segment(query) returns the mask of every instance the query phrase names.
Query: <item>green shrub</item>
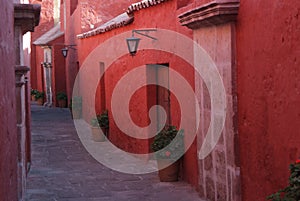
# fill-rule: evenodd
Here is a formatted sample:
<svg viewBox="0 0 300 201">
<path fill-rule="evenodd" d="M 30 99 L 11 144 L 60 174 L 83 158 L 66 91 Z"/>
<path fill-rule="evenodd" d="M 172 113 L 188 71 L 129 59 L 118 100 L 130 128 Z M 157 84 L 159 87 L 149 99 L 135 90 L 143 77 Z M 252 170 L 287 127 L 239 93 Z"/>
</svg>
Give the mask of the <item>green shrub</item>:
<svg viewBox="0 0 300 201">
<path fill-rule="evenodd" d="M 38 91 L 37 89 L 31 89 L 31 95 L 36 95 Z"/>
<path fill-rule="evenodd" d="M 99 125 L 100 127 L 109 128 L 109 122 L 108 111 L 106 110 L 104 110 L 101 114 L 97 115 L 97 119 L 99 123 Z"/>
<path fill-rule="evenodd" d="M 65 92 L 58 92 L 56 96 L 57 100 L 67 100 L 67 96 Z"/>
<path fill-rule="evenodd" d="M 300 199 L 300 159 L 298 159 L 295 163 L 290 165 L 290 171 L 289 184 L 286 188 L 282 189 L 275 193 L 267 197 L 267 200 L 276 201 L 299 201 Z"/>
<path fill-rule="evenodd" d="M 44 98 L 45 93 L 43 92 L 37 91 L 35 95 L 36 100 L 41 99 L 39 98 Z"/>
<path fill-rule="evenodd" d="M 183 130 L 178 131 L 175 126 L 169 125 L 171 126 L 167 126 L 162 130 L 154 137 L 154 141 L 152 142 L 151 147 L 152 151 L 156 152 L 155 155 L 156 158 L 175 159 L 179 159 L 184 153 L 184 137 Z"/>
</svg>

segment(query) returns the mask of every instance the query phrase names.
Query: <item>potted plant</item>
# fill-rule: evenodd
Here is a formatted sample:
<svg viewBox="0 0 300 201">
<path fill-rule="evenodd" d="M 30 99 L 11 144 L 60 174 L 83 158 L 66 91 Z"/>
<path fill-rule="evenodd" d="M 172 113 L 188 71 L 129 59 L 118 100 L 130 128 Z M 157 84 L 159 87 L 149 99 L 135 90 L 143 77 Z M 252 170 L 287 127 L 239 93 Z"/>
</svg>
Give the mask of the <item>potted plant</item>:
<svg viewBox="0 0 300 201">
<path fill-rule="evenodd" d="M 155 136 L 153 141 L 151 144 L 151 148 L 154 153 L 155 151 L 155 157 L 157 161 L 159 171 L 158 172 L 160 181 L 165 182 L 169 182 L 178 181 L 180 162 L 181 164 L 181 157 L 184 153 L 184 139 L 183 130 L 178 131 L 175 126 L 169 125 L 163 129 Z"/>
<path fill-rule="evenodd" d="M 58 102 L 58 106 L 61 108 L 65 108 L 67 105 L 67 96 L 65 92 L 58 92 L 56 96 L 57 102 Z"/>
<path fill-rule="evenodd" d="M 39 105 L 43 105 L 44 101 L 44 92 L 37 91 L 35 95 L 35 99 L 37 100 L 38 104 Z"/>
<path fill-rule="evenodd" d="M 101 142 L 105 141 L 105 138 L 103 134 L 101 133 L 99 125 L 98 118 L 92 118 L 90 123 L 91 127 L 92 135 L 92 139 L 97 142 Z"/>
<path fill-rule="evenodd" d="M 100 127 L 102 130 L 102 131 L 107 138 L 108 138 L 109 132 L 109 123 L 108 110 L 104 110 L 101 114 L 97 115 L 97 119 Z"/>
<path fill-rule="evenodd" d="M 275 193 L 267 197 L 267 200 L 276 201 L 299 201 L 300 199 L 300 159 L 297 159 L 294 164 L 290 164 L 290 170 L 289 185 L 283 189 L 282 189 Z"/>
<path fill-rule="evenodd" d="M 70 103 L 70 107 L 73 120 L 74 119 L 79 119 L 81 118 L 82 110 L 82 97 L 77 96 L 73 97 L 73 98 Z"/>
<path fill-rule="evenodd" d="M 33 89 L 31 89 L 31 99 L 32 101 L 36 101 L 36 97 L 35 96 L 38 91 L 39 90 Z"/>
</svg>

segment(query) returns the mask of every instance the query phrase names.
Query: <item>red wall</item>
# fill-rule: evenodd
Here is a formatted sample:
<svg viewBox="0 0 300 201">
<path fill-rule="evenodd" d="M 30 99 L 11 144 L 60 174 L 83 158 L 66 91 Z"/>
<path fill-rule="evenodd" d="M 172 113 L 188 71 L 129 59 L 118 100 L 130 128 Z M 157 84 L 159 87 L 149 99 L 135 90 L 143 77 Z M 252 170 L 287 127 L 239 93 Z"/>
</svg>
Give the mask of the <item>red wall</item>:
<svg viewBox="0 0 300 201">
<path fill-rule="evenodd" d="M 31 75 L 31 79 L 35 81 L 32 83 L 32 88 L 40 91 L 44 91 L 44 76 L 43 69 L 41 65 L 42 62 L 44 62 L 44 53 L 43 49 L 39 46 L 34 46 L 35 51 L 35 55 L 31 55 L 35 57 L 35 65 L 32 64 L 32 68 L 34 68 L 36 73 L 33 78 L 33 75 Z M 34 86 L 34 82 L 36 85 L 37 86 Z"/>
<path fill-rule="evenodd" d="M 56 104 L 56 96 L 57 92 L 66 92 L 66 76 L 65 59 L 62 55 L 61 50 L 64 46 L 61 44 L 64 44 L 64 37 L 62 36 L 49 43 L 52 49 L 52 91 L 53 95 L 54 107 Z M 45 91 L 45 85 L 43 68 L 41 65 L 42 62 L 44 62 L 44 51 L 42 47 L 40 46 L 32 46 L 33 48 L 32 62 L 31 75 L 31 88 L 33 89 L 37 89 L 40 91 Z"/>
<path fill-rule="evenodd" d="M 17 201 L 17 141 L 15 97 L 15 81 L 14 70 L 15 62 L 13 58 L 15 54 L 14 47 L 14 29 L 13 6 L 13 2 L 9 0 L 2 0 L 0 8 L 0 27 L 5 27 L 5 29 L 0 29 L 0 42 L 1 46 L 0 57 L 0 109 L 1 113 L 0 118 L 0 201 Z"/>
<path fill-rule="evenodd" d="M 33 42 L 41 36 L 48 31 L 54 26 L 53 15 L 53 1 L 51 0 L 43 0 L 42 4 L 41 1 L 37 0 L 30 0 L 30 3 L 35 4 L 41 4 L 41 9 L 39 26 L 35 27 L 35 31 L 31 33 L 31 41 Z M 41 62 L 43 62 L 43 52 L 41 47 L 40 46 L 36 46 L 32 44 L 31 47 L 31 55 L 30 78 L 31 88 L 33 89 L 44 90 L 42 86 Z"/>
<path fill-rule="evenodd" d="M 76 44 L 79 42 L 76 37 L 76 35 L 91 29 L 90 25 L 92 25 L 96 28 L 100 24 L 104 23 L 116 16 L 122 13 L 131 3 L 137 2 L 140 0 L 120 0 L 117 2 L 114 0 L 103 1 L 100 5 L 98 1 L 90 0 L 80 0 L 78 1 L 66 1 L 66 21 L 65 40 L 65 44 Z M 79 67 L 82 63 L 82 60 L 78 59 L 78 56 L 82 55 L 83 52 L 74 51 L 70 50 L 66 59 L 66 84 L 68 97 L 72 97 L 72 90 L 75 78 L 78 72 Z M 83 49 L 79 47 L 77 49 L 81 51 L 86 51 L 83 54 L 88 53 L 87 48 Z M 90 48 L 91 49 L 95 48 L 96 43 L 92 41 Z M 77 63 L 79 60 L 79 65 Z"/>
<path fill-rule="evenodd" d="M 75 47 L 78 50 L 70 50 L 68 51 L 68 55 L 66 58 L 66 85 L 68 97 L 72 97 L 72 90 L 76 75 L 77 75 L 79 68 L 77 61 L 78 63 L 78 55 L 77 57 L 80 48 Z M 67 24 L 65 32 L 65 44 L 72 45 L 76 44 L 76 33 L 80 33 L 81 27 L 80 18 L 77 17 L 80 16 L 79 9 L 76 9 L 72 16 L 69 7 L 70 6 L 67 2 L 67 19 L 66 24 Z"/>
<path fill-rule="evenodd" d="M 56 103 L 56 92 L 66 92 L 66 84 L 65 79 L 66 81 L 65 70 L 65 60 L 61 53 L 61 49 L 63 48 L 64 40 L 64 36 L 61 36 L 47 45 L 52 46 L 52 87 L 54 106 Z M 43 68 L 41 67 L 41 63 L 44 62 L 44 49 L 40 46 L 36 46 L 32 44 L 31 63 L 31 89 L 37 89 L 40 91 L 45 91 L 44 80 Z M 33 42 L 44 34 L 48 31 L 54 26 L 53 15 L 53 0 L 45 0 L 41 3 L 40 1 L 34 0 L 29 1 L 33 3 L 41 4 L 41 8 L 40 21 L 39 26 L 35 27 L 35 32 L 31 33 L 32 38 L 32 42 Z M 60 6 L 62 7 L 61 11 L 63 12 L 63 4 Z M 63 17 L 63 15 L 60 16 Z"/>
<path fill-rule="evenodd" d="M 33 89 L 37 89 L 37 75 L 36 58 L 35 59 L 36 52 L 36 47 L 32 44 L 31 43 L 31 47 L 30 62 L 30 87 Z"/>
<path fill-rule="evenodd" d="M 237 74 L 238 82 L 238 99 L 240 146 L 241 158 L 242 192 L 243 200 L 257 200 L 255 201 L 265 200 L 265 197 L 283 187 L 287 184 L 289 173 L 288 166 L 300 156 L 300 73 L 299 62 L 300 48 L 299 44 L 300 40 L 300 0 L 283 1 L 259 0 L 255 1 L 249 0 L 242 0 L 237 23 L 237 54 L 238 70 Z"/>
<path fill-rule="evenodd" d="M 60 44 L 64 44 L 64 37 L 62 36 L 58 38 L 51 42 L 52 48 L 52 89 L 54 105 L 57 105 L 56 96 L 58 92 L 65 92 L 66 94 L 66 74 L 65 63 L 65 59 L 62 54 L 61 50 L 64 46 Z"/>
<path fill-rule="evenodd" d="M 191 86 L 194 87 L 194 70 L 181 60 L 175 56 L 167 53 L 148 51 L 142 50 L 133 58 L 128 55 L 121 58 L 115 62 L 105 74 L 106 96 L 107 109 L 110 111 L 110 140 L 115 144 L 125 150 L 136 153 L 146 153 L 149 149 L 149 144 L 148 140 L 136 140 L 125 135 L 119 130 L 113 121 L 110 106 L 111 101 L 110 100 L 112 92 L 117 81 L 132 68 L 147 64 L 164 63 L 169 63 L 171 68 L 175 69 L 185 77 L 189 81 Z M 79 63 L 81 64 L 91 51 L 104 41 L 120 33 L 134 29 L 148 28 L 154 28 L 152 27 L 174 30 L 184 34 L 192 38 L 192 32 L 178 23 L 176 12 L 177 6 L 176 1 L 170 1 L 153 7 L 134 12 L 134 22 L 131 24 L 121 28 L 115 29 L 106 33 L 84 39 L 78 39 L 78 54 Z M 145 87 L 136 92 L 130 104 L 132 119 L 138 125 L 145 126 L 149 123 L 148 119 L 147 90 Z M 184 162 L 184 179 L 196 186 L 198 182 L 198 173 L 196 147 L 197 147 L 195 142 L 186 155 Z M 172 124 L 179 125 L 179 114 L 174 95 L 171 98 L 171 108 Z M 89 117 L 89 114 L 85 114 L 85 117 Z"/>
</svg>

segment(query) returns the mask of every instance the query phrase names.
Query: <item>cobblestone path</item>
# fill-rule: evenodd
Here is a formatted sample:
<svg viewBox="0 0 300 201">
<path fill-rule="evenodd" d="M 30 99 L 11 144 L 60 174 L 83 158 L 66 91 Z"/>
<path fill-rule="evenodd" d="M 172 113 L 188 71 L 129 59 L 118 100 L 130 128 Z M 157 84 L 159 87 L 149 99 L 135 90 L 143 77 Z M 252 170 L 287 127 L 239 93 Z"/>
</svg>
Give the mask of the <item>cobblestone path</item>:
<svg viewBox="0 0 300 201">
<path fill-rule="evenodd" d="M 142 175 L 135 175 L 120 173 L 112 170 L 102 165 L 93 158 L 85 149 L 81 143 L 75 129 L 68 109 L 52 108 L 48 108 L 32 105 L 32 163 L 30 172 L 27 181 L 27 189 L 26 200 L 29 201 L 171 201 L 201 201 L 196 193 L 187 183 L 181 182 L 165 183 L 159 182 L 158 177 L 156 172 Z"/>
</svg>

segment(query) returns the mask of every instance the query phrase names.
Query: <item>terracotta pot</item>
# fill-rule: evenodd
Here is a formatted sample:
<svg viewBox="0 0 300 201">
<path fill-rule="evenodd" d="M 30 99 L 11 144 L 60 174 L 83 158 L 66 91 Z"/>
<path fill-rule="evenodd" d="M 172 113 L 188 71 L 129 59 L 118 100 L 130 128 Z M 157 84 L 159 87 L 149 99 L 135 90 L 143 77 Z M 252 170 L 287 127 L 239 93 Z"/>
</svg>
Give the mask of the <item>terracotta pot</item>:
<svg viewBox="0 0 300 201">
<path fill-rule="evenodd" d="M 41 98 L 37 99 L 38 106 L 39 105 L 43 105 L 44 103 L 44 99 L 42 98 Z"/>
<path fill-rule="evenodd" d="M 58 106 L 61 108 L 65 108 L 67 105 L 67 101 L 65 100 L 58 100 L 57 103 L 58 101 Z"/>
<path fill-rule="evenodd" d="M 31 101 L 36 101 L 35 95 L 31 95 Z"/>
<path fill-rule="evenodd" d="M 158 172 L 160 181 L 163 182 L 173 182 L 178 181 L 179 172 L 180 166 L 180 161 L 178 160 L 174 162 L 173 160 L 167 159 L 158 159 L 157 162 L 159 170 Z M 166 167 L 164 168 L 162 170 L 162 167 Z"/>
<path fill-rule="evenodd" d="M 101 142 L 105 141 L 105 137 L 101 132 L 99 127 L 91 127 L 92 133 L 92 139 L 97 142 Z"/>
</svg>

